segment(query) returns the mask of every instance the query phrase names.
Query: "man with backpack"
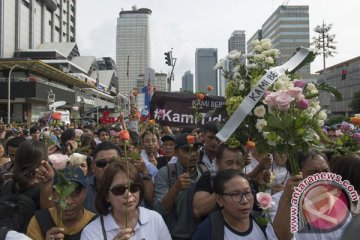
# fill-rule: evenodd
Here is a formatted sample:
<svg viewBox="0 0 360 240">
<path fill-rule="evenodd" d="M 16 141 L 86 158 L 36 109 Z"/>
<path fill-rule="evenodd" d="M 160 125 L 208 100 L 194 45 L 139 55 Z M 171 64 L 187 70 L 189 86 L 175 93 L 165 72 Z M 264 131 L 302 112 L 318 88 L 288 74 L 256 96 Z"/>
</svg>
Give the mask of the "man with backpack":
<svg viewBox="0 0 360 240">
<path fill-rule="evenodd" d="M 84 173 L 80 168 L 67 167 L 62 172 L 62 178 L 59 174 L 55 177 L 54 185 L 59 183 L 63 177 L 68 181 L 75 183 L 75 188 L 69 196 L 65 200 L 66 207 L 64 209 L 57 200 L 56 202 L 56 206 L 48 209 L 43 209 L 35 213 L 29 224 L 27 231 L 27 235 L 33 239 L 41 240 L 42 239 L 48 240 L 55 239 L 64 239 L 75 240 L 80 239 L 81 233 L 83 229 L 88 223 L 94 219 L 95 214 L 83 208 L 85 197 L 85 191 L 86 185 Z M 53 198 L 58 199 L 59 194 L 55 192 Z"/>
<path fill-rule="evenodd" d="M 201 150 L 199 160 L 199 165 L 202 167 L 199 169 L 205 169 L 201 171 L 203 172 L 207 172 L 206 171 L 212 172 L 216 172 L 217 171 L 216 160 L 216 152 L 218 147 L 221 142 L 220 141 L 216 136 L 218 129 L 216 122 L 207 122 L 201 129 L 201 137 L 203 141 L 204 145 L 202 149 Z"/>
<path fill-rule="evenodd" d="M 197 142 L 192 143 L 188 140 L 190 136 L 186 133 L 178 136 L 175 141 L 175 154 L 177 158 L 177 162 L 168 164 L 165 167 L 161 168 L 155 177 L 154 186 L 155 193 L 154 202 L 154 209 L 162 215 L 167 225 L 173 240 L 181 240 L 190 239 L 192 231 L 194 230 L 198 222 L 198 220 L 193 216 L 192 207 L 192 201 L 196 182 L 201 175 L 197 164 L 199 157 L 199 148 L 202 144 Z"/>
<path fill-rule="evenodd" d="M 40 208 L 40 187 L 35 178 L 35 169 L 39 166 L 41 159 L 47 159 L 47 147 L 43 142 L 37 141 L 24 141 L 18 148 L 14 160 L 14 174 L 13 178 L 5 183 L 0 198 L 0 228 L 11 230 L 19 232 L 25 233 L 29 222 L 34 213 Z"/>
<path fill-rule="evenodd" d="M 194 216 L 200 218 L 204 218 L 210 213 L 215 210 L 217 205 L 213 186 L 214 182 L 214 178 L 217 172 L 208 172 L 203 174 L 197 183 L 194 197 L 193 202 L 193 208 Z M 243 160 L 244 152 L 244 148 L 230 148 L 225 144 L 221 144 L 218 148 L 216 154 L 216 163 L 219 172 L 228 169 L 233 169 L 240 170 L 244 165 L 244 158 Z"/>
</svg>

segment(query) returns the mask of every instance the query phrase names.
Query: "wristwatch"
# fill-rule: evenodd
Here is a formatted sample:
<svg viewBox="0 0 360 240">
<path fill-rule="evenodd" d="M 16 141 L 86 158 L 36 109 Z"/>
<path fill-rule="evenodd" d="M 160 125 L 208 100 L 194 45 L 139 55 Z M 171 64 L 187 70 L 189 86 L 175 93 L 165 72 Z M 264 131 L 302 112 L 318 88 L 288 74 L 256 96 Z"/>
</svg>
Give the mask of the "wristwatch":
<svg viewBox="0 0 360 240">
<path fill-rule="evenodd" d="M 151 174 L 145 174 L 147 175 L 143 175 L 142 179 L 145 180 L 152 180 L 152 178 Z"/>
</svg>

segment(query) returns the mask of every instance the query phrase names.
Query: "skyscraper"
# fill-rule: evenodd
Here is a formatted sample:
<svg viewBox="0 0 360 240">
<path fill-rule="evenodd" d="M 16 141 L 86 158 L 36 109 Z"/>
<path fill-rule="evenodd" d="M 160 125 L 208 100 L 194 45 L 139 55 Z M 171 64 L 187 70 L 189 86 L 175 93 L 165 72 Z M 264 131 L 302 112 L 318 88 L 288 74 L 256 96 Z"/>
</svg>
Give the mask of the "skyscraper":
<svg viewBox="0 0 360 240">
<path fill-rule="evenodd" d="M 301 46 L 308 48 L 310 47 L 309 17 L 309 6 L 292 6 L 280 5 L 275 11 L 262 25 L 261 33 L 259 36 L 259 31 L 255 33 L 255 35 L 270 39 L 272 43 L 272 47 L 280 50 L 280 55 L 278 61 L 277 59 L 278 64 L 282 64 L 288 60 L 295 53 L 297 48 Z M 306 65 L 297 71 L 297 74 L 303 77 L 309 76 L 310 72 L 310 65 Z M 248 41 L 248 53 L 252 51 Z M 257 39 L 254 36 L 250 39 Z"/>
<path fill-rule="evenodd" d="M 22 49 L 33 49 L 45 42 L 76 42 L 76 0 L 61 1 L 57 0 L 42 1 L 28 0 L 16 1 L 12 0 L 8 1 L 0 0 L 0 58 L 8 58 L 13 57 L 14 51 Z"/>
<path fill-rule="evenodd" d="M 246 44 L 245 35 L 245 31 L 241 30 L 235 30 L 231 35 L 228 41 L 228 52 L 232 51 L 233 50 L 241 51 L 242 55 L 246 53 Z"/>
<path fill-rule="evenodd" d="M 193 84 L 194 78 L 193 74 L 189 71 L 186 71 L 182 77 L 182 85 L 181 90 L 182 92 L 187 91 L 193 92 L 194 90 Z"/>
<path fill-rule="evenodd" d="M 150 67 L 150 28 L 149 23 L 152 10 L 145 8 L 138 9 L 134 6 L 131 11 L 126 11 L 122 10 L 119 14 L 117 21 L 116 50 L 116 63 L 119 82 L 119 91 L 126 96 L 129 96 L 131 90 L 137 87 L 137 80 L 139 75 L 144 74 L 145 68 Z"/>
<path fill-rule="evenodd" d="M 216 48 L 197 48 L 195 56 L 195 73 L 196 77 L 195 82 L 195 90 L 198 92 L 206 92 L 212 95 L 217 95 L 218 85 L 218 71 L 214 69 L 214 67 L 218 60 L 218 54 Z M 206 88 L 210 85 L 215 88 L 209 92 Z"/>
</svg>

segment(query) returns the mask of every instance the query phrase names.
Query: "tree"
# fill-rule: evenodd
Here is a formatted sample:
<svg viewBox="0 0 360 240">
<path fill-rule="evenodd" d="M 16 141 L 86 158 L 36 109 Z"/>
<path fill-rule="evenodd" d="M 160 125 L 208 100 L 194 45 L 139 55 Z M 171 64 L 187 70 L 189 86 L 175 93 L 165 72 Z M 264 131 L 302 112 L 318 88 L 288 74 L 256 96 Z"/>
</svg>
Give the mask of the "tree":
<svg viewBox="0 0 360 240">
<path fill-rule="evenodd" d="M 313 37 L 313 42 L 311 43 L 317 50 L 316 54 L 318 55 L 322 55 L 323 57 L 323 69 L 327 68 L 326 67 L 325 60 L 328 56 L 333 57 L 333 54 L 336 54 L 336 48 L 335 44 L 337 43 L 335 40 L 335 34 L 330 34 L 330 32 L 332 28 L 332 24 L 328 24 L 328 25 L 323 22 L 321 25 L 317 25 L 314 30 L 314 32 L 318 35 Z"/>
<path fill-rule="evenodd" d="M 351 103 L 350 101 L 349 107 L 353 108 L 352 109 L 352 112 L 355 113 L 360 113 L 360 91 L 356 92 L 355 92 L 353 96 Z"/>
</svg>

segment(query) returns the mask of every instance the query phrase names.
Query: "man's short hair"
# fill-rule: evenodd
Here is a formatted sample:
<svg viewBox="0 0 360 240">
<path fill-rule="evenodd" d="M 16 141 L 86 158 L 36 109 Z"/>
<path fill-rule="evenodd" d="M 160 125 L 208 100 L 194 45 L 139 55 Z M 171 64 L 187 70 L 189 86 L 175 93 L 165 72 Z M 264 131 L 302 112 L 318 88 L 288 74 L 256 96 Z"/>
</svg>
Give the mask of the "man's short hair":
<svg viewBox="0 0 360 240">
<path fill-rule="evenodd" d="M 8 154 L 8 147 L 10 146 L 16 148 L 17 148 L 21 145 L 20 144 L 26 141 L 26 139 L 22 137 L 16 137 L 9 139 L 6 144 L 6 151 Z"/>
<path fill-rule="evenodd" d="M 98 155 L 98 152 L 105 150 L 116 150 L 118 154 L 119 158 L 120 157 L 122 153 L 121 154 L 121 150 L 118 146 L 111 142 L 107 141 L 105 142 L 101 142 L 103 143 L 98 144 L 93 152 L 93 157 L 95 160 L 97 153 Z"/>
<path fill-rule="evenodd" d="M 213 121 L 209 122 L 206 122 L 201 128 L 201 129 L 203 133 L 208 132 L 210 132 L 216 134 L 218 133 L 217 121 Z"/>
</svg>

